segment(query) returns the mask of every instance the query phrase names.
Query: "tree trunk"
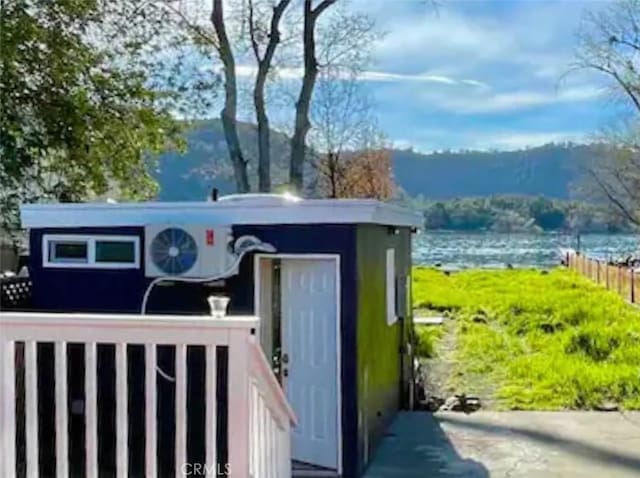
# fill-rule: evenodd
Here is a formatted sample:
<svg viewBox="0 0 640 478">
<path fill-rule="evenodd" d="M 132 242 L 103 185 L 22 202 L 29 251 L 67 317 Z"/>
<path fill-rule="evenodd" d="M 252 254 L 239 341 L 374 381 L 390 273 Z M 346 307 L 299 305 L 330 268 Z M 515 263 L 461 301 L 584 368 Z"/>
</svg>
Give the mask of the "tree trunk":
<svg viewBox="0 0 640 478">
<path fill-rule="evenodd" d="M 296 104 L 294 131 L 291 141 L 290 176 L 290 185 L 296 192 L 302 192 L 303 188 L 304 165 L 306 145 L 306 137 L 311 125 L 309 119 L 309 112 L 313 91 L 318 73 L 318 65 L 315 53 L 315 30 L 316 20 L 324 10 L 333 4 L 337 0 L 323 0 L 316 8 L 312 8 L 312 0 L 304 0 L 304 25 L 303 40 L 304 62 L 304 72 L 301 89 Z"/>
<path fill-rule="evenodd" d="M 211 18 L 218 40 L 218 51 L 224 67 L 225 93 L 225 99 L 224 106 L 221 112 L 221 119 L 229 155 L 233 168 L 237 191 L 242 194 L 250 191 L 250 187 L 247 170 L 247 162 L 243 156 L 237 129 L 237 88 L 235 68 L 235 60 L 229 42 L 226 31 L 224 20 L 222 0 L 213 0 L 213 6 Z"/>
<path fill-rule="evenodd" d="M 254 86 L 254 104 L 256 115 L 258 134 L 258 169 L 259 183 L 258 187 L 260 192 L 269 192 L 271 188 L 270 167 L 271 163 L 270 152 L 270 133 L 269 120 L 266 112 L 265 99 L 265 85 L 276 48 L 280 41 L 279 24 L 281 17 L 291 0 L 281 0 L 273 9 L 270 27 L 269 40 L 263 57 L 261 58 L 257 41 L 255 40 L 253 17 L 253 5 L 249 3 L 250 13 L 250 24 L 252 45 L 258 66 L 258 70 Z"/>
<path fill-rule="evenodd" d="M 266 71 L 262 79 L 259 71 L 256 80 L 256 84 L 254 90 L 254 102 L 256 114 L 257 124 L 258 154 L 258 169 L 259 183 L 258 187 L 260 192 L 270 192 L 271 188 L 270 167 L 271 163 L 270 154 L 270 131 L 269 120 L 266 111 L 264 95 L 264 85 L 266 78 Z"/>
</svg>

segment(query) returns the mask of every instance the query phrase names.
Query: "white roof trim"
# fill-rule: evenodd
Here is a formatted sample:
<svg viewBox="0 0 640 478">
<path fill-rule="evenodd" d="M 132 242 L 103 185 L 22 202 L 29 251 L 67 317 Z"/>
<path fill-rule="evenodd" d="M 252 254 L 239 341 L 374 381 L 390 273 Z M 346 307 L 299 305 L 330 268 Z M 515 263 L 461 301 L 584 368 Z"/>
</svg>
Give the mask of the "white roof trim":
<svg viewBox="0 0 640 478">
<path fill-rule="evenodd" d="M 32 204 L 21 205 L 21 220 L 23 228 L 68 227 L 96 227 L 141 226 L 149 224 L 169 224 L 184 225 L 188 224 L 231 225 L 304 224 L 375 224 L 406 227 L 422 227 L 423 219 L 421 214 L 398 206 L 368 199 L 314 199 L 295 202 L 283 202 L 276 204 L 266 201 L 263 205 L 253 200 L 250 204 L 242 201 L 193 202 L 94 203 Z"/>
</svg>

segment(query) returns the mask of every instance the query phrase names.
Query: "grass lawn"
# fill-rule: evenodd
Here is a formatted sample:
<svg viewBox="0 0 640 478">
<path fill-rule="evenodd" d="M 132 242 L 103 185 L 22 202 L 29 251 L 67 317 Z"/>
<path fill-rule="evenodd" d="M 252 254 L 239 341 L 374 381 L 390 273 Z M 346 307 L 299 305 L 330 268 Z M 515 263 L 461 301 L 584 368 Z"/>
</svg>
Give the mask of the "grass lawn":
<svg viewBox="0 0 640 478">
<path fill-rule="evenodd" d="M 536 270 L 468 271 L 448 275 L 432 269 L 415 268 L 413 274 L 414 308 L 442 312 L 453 317 L 451 332 L 455 334 L 454 369 L 451 379 L 458 384 L 482 380 L 490 384 L 497 408 L 531 410 L 592 409 L 606 402 L 614 402 L 625 409 L 640 409 L 640 311 L 625 303 L 616 295 L 567 270 L 558 269 L 546 274 Z M 418 350 L 427 355 L 435 353 L 439 334 L 422 329 L 417 332 L 421 339 Z"/>
</svg>

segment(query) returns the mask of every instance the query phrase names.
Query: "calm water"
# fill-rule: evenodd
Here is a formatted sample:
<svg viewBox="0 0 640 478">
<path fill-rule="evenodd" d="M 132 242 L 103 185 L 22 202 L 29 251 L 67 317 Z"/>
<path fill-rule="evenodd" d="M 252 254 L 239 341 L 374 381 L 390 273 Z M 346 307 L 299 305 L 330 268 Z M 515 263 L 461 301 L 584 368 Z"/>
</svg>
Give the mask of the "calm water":
<svg viewBox="0 0 640 478">
<path fill-rule="evenodd" d="M 454 269 L 475 267 L 500 268 L 510 264 L 516 267 L 549 267 L 557 265 L 560 259 L 560 248 L 577 248 L 576 236 L 557 234 L 523 234 L 439 232 L 437 233 L 421 233 L 414 237 L 413 259 L 414 264 L 427 265 L 439 264 L 445 268 Z M 640 253 L 640 237 L 632 235 L 587 234 L 581 236 L 581 250 L 593 256 L 604 258 L 618 258 Z"/>
</svg>

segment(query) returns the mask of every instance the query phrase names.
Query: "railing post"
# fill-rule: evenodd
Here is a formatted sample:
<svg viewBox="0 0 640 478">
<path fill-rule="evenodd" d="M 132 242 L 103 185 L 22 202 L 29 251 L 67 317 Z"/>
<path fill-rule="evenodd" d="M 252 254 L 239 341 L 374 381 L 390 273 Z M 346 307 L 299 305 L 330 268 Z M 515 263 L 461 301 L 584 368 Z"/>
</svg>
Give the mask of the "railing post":
<svg viewBox="0 0 640 478">
<path fill-rule="evenodd" d="M 25 357 L 24 363 L 25 377 L 25 418 L 26 440 L 26 469 L 28 478 L 35 478 L 40 475 L 39 466 L 39 433 L 38 410 L 38 385 L 37 342 L 35 341 L 25 341 L 24 349 Z"/>
<path fill-rule="evenodd" d="M 249 458 L 250 448 L 249 425 L 250 412 L 249 379 L 250 374 L 249 365 L 249 331 L 245 329 L 232 329 L 229 337 L 228 378 L 228 447 L 229 473 L 232 478 L 247 478 L 249 474 Z"/>
<path fill-rule="evenodd" d="M 0 383 L 2 387 L 0 390 L 0 428 L 2 435 L 0 438 L 0 453 L 3 458 L 2 463 L 0 463 L 0 471 L 2 475 L 7 477 L 14 476 L 16 472 L 16 458 L 15 435 L 16 431 L 15 408 L 15 342 L 2 340 L 0 330 Z"/>
<path fill-rule="evenodd" d="M 67 382 L 67 342 L 56 342 L 54 346 L 55 352 L 55 405 L 56 427 L 56 474 L 58 478 L 65 478 L 69 476 L 68 449 L 68 424 L 67 393 L 68 389 Z"/>
</svg>

